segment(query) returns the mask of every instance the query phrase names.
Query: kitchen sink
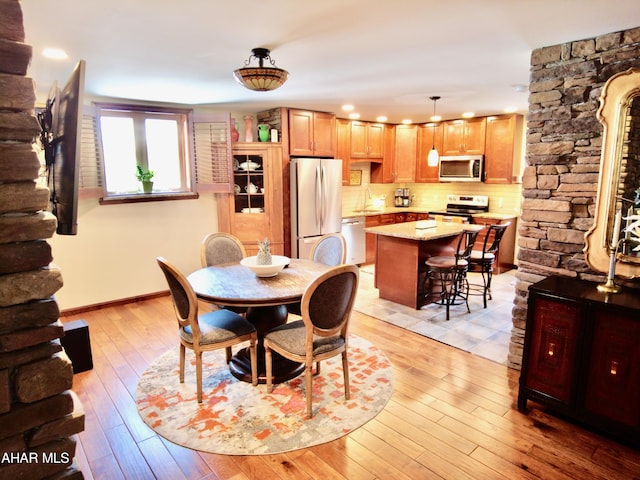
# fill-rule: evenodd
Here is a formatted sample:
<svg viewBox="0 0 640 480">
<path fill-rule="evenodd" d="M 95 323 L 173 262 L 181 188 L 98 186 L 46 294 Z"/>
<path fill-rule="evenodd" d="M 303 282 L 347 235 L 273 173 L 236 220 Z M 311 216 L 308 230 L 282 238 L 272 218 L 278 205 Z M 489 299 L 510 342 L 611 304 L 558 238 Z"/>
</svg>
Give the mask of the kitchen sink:
<svg viewBox="0 0 640 480">
<path fill-rule="evenodd" d="M 357 209 L 352 211 L 355 213 L 365 213 L 363 214 L 370 213 L 381 213 L 384 211 L 381 209 Z"/>
</svg>

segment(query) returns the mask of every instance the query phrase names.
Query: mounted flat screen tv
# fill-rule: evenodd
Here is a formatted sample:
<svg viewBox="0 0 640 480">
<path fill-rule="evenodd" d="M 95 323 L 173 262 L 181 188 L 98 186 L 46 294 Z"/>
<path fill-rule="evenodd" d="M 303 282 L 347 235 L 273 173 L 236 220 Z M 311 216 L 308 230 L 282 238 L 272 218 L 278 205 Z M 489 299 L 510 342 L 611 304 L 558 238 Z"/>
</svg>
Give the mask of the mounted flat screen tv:
<svg viewBox="0 0 640 480">
<path fill-rule="evenodd" d="M 84 91 L 85 61 L 80 60 L 64 87 L 58 91 L 56 84 L 52 87 L 44 110 L 38 114 L 41 130 L 40 138 L 45 156 L 47 181 L 50 191 L 50 207 L 52 212 L 57 219 L 57 233 L 61 235 L 77 235 L 78 188 L 80 161 L 80 140 Z"/>
</svg>

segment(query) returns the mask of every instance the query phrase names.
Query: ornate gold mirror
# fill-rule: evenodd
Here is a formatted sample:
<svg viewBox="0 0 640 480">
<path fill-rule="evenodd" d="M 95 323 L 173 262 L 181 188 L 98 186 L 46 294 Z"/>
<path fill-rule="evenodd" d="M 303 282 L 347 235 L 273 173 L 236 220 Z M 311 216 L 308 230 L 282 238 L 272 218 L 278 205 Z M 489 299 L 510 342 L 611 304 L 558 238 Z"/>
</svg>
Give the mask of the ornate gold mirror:
<svg viewBox="0 0 640 480">
<path fill-rule="evenodd" d="M 594 224 L 585 235 L 585 249 L 586 261 L 592 269 L 602 272 L 609 271 L 610 253 L 615 252 L 617 260 L 616 274 L 626 278 L 640 277 L 640 239 L 635 232 L 624 232 L 625 228 L 630 226 L 638 220 L 630 217 L 640 216 L 640 69 L 629 69 L 610 78 L 603 88 L 597 113 L 598 120 L 603 124 L 603 143 Z M 622 218 L 618 222 L 616 216 Z"/>
</svg>

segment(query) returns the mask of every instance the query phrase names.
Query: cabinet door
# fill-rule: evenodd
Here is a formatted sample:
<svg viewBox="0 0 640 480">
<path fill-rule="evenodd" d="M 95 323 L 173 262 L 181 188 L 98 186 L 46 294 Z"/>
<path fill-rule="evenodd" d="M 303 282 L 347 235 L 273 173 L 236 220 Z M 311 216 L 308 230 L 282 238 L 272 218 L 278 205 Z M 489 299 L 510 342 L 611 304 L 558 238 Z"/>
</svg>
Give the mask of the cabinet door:
<svg viewBox="0 0 640 480">
<path fill-rule="evenodd" d="M 587 383 L 585 407 L 589 411 L 623 424 L 635 427 L 640 426 L 640 347 L 640 323 L 637 318 L 626 317 L 606 312 L 597 312 L 596 314 Z"/>
<path fill-rule="evenodd" d="M 534 297 L 532 306 L 533 310 L 528 314 L 533 316 L 527 326 L 530 330 L 530 346 L 528 358 L 522 360 L 527 362 L 527 372 L 525 382 L 526 387 L 547 395 L 568 406 L 573 402 L 575 394 L 575 381 L 578 376 L 576 371 L 578 336 L 580 325 L 580 312 L 577 306 L 543 298 Z"/>
<path fill-rule="evenodd" d="M 444 122 L 443 143 L 443 155 L 484 154 L 485 146 L 486 121 L 484 117 L 478 118 L 464 120 L 453 120 Z"/>
<path fill-rule="evenodd" d="M 418 126 L 418 151 L 416 161 L 416 182 L 435 183 L 439 182 L 439 169 L 438 165 L 432 167 L 428 166 L 427 161 L 429 153 L 434 146 L 441 155 L 443 151 L 442 141 L 443 139 L 443 125 L 439 123 L 437 124 L 426 124 Z"/>
<path fill-rule="evenodd" d="M 367 154 L 367 124 L 364 122 L 351 121 L 351 143 L 350 152 L 352 158 L 366 158 Z"/>
<path fill-rule="evenodd" d="M 313 128 L 312 133 L 313 155 L 323 157 L 334 157 L 336 149 L 336 130 L 335 115 L 330 113 L 318 112 L 313 112 Z"/>
<path fill-rule="evenodd" d="M 375 263 L 376 243 L 377 234 L 366 233 L 365 239 L 366 243 L 366 263 Z M 374 215 L 372 216 L 367 216 L 365 219 L 365 227 L 372 227 L 381 225 L 381 215 Z"/>
<path fill-rule="evenodd" d="M 512 183 L 514 156 L 514 139 L 516 124 L 516 117 L 512 115 L 506 116 L 489 117 L 487 120 L 486 133 L 485 170 L 485 183 L 502 184 L 508 184 Z"/>
<path fill-rule="evenodd" d="M 313 156 L 313 112 L 309 111 L 293 110 L 289 110 L 289 141 L 290 155 L 304 155 Z"/>
<path fill-rule="evenodd" d="M 417 154 L 417 126 L 413 125 L 396 125 L 395 161 L 396 182 L 415 182 L 415 170 Z"/>
<path fill-rule="evenodd" d="M 351 128 L 350 121 L 343 119 L 336 119 L 336 158 L 342 160 L 342 185 L 347 186 L 350 184 L 350 154 L 351 132 Z"/>
<path fill-rule="evenodd" d="M 384 124 L 368 124 L 367 135 L 368 158 L 375 159 L 382 159 L 384 155 Z"/>
</svg>

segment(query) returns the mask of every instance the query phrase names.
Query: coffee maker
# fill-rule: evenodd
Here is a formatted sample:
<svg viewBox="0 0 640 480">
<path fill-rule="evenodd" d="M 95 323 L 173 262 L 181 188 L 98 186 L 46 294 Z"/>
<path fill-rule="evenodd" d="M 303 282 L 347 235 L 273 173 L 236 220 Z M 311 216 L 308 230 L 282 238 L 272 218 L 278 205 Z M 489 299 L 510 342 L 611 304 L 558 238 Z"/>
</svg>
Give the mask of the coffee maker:
<svg viewBox="0 0 640 480">
<path fill-rule="evenodd" d="M 403 190 L 405 190 L 401 188 L 397 188 L 395 192 L 395 199 L 394 203 L 396 207 L 402 207 L 403 205 Z"/>
<path fill-rule="evenodd" d="M 410 206 L 411 201 L 410 190 L 409 188 L 403 188 L 402 191 L 402 206 L 406 207 Z"/>
</svg>

